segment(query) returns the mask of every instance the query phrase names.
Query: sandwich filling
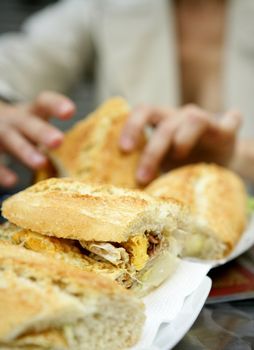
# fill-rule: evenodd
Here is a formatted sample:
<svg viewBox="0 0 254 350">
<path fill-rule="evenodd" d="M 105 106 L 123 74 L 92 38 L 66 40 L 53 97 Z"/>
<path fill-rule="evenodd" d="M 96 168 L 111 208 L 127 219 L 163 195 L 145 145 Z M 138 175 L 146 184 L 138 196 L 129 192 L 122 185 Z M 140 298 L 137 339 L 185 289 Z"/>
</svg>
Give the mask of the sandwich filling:
<svg viewBox="0 0 254 350">
<path fill-rule="evenodd" d="M 205 232 L 199 232 L 197 231 L 188 236 L 183 246 L 182 256 L 187 257 L 194 257 L 204 259 L 215 259 L 220 258 L 225 255 L 227 250 L 227 246 L 223 242 L 219 242 L 217 238 L 209 235 Z"/>
<path fill-rule="evenodd" d="M 154 287 L 158 286 L 171 272 L 171 270 L 175 265 L 179 251 L 178 244 L 174 238 L 159 231 L 147 231 L 130 237 L 128 241 L 120 243 L 110 242 L 84 241 L 79 241 L 68 239 L 64 239 L 42 235 L 38 233 L 22 229 L 16 229 L 9 233 L 9 239 L 12 243 L 23 246 L 28 249 L 56 257 L 83 269 L 105 275 L 117 281 L 127 289 L 132 288 L 142 289 L 144 284 L 148 283 Z M 2 239 L 6 237 L 6 233 L 2 234 Z"/>
</svg>

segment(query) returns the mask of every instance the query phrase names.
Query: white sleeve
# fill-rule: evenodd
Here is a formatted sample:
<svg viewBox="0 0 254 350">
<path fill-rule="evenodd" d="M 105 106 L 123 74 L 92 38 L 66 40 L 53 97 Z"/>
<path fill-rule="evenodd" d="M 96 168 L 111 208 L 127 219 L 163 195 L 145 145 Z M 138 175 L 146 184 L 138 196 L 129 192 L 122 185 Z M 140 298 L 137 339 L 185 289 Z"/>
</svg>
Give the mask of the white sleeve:
<svg viewBox="0 0 254 350">
<path fill-rule="evenodd" d="M 5 34 L 0 37 L 0 95 L 8 99 L 24 100 L 33 98 L 41 91 L 47 89 L 64 92 L 81 76 L 91 57 L 92 49 L 90 27 L 92 5 L 92 1 L 86 0 L 65 0 L 47 8 L 30 18 L 24 25 L 20 33 L 9 33 Z"/>
</svg>

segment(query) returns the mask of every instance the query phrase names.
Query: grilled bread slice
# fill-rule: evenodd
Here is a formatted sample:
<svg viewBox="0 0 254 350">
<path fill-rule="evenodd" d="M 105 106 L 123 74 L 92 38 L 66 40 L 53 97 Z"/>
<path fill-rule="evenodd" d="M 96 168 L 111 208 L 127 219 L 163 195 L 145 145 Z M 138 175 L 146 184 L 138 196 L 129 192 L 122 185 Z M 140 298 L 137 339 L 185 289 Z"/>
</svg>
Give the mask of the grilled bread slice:
<svg viewBox="0 0 254 350">
<path fill-rule="evenodd" d="M 66 133 L 63 143 L 55 150 L 48 153 L 52 161 L 46 168 L 39 171 L 36 176 L 37 181 L 50 177 L 62 177 L 69 176 L 81 180 L 89 182 L 107 184 L 112 184 L 116 186 L 128 188 L 138 188 L 135 175 L 140 155 L 145 143 L 145 136 L 141 140 L 135 151 L 128 153 L 122 152 L 119 147 L 119 141 L 121 132 L 130 112 L 130 108 L 127 102 L 123 98 L 115 97 L 107 101 L 82 121 L 78 122 L 73 128 Z"/>
</svg>

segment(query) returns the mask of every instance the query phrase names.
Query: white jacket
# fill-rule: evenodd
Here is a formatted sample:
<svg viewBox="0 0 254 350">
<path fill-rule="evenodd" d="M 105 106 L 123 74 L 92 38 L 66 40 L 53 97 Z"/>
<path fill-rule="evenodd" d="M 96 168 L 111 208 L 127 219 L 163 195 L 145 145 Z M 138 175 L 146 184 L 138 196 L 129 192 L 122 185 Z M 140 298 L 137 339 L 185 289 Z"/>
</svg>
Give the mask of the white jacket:
<svg viewBox="0 0 254 350">
<path fill-rule="evenodd" d="M 33 99 L 41 90 L 48 89 L 66 92 L 76 80 L 84 76 L 91 63 L 95 66 L 97 103 L 115 94 L 125 96 L 133 105 L 140 102 L 152 104 L 178 106 L 180 100 L 178 68 L 176 59 L 174 19 L 172 5 L 169 0 L 65 0 L 40 12 L 26 22 L 20 34 L 4 34 L 0 40 L 0 95 L 18 99 Z M 243 112 L 245 119 L 242 136 L 254 136 L 254 0 L 229 0 L 226 31 L 226 45 L 224 58 L 224 109 L 235 107 Z"/>
</svg>

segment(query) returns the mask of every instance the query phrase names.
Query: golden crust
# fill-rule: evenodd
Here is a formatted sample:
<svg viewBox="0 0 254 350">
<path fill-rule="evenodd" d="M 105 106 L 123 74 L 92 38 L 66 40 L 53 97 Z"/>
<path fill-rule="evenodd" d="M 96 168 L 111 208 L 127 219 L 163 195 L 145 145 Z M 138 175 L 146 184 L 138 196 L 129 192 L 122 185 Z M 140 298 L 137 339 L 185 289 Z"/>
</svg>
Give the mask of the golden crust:
<svg viewBox="0 0 254 350">
<path fill-rule="evenodd" d="M 119 146 L 119 142 L 121 131 L 127 119 L 130 109 L 126 101 L 120 97 L 116 97 L 107 101 L 82 121 L 78 123 L 69 131 L 65 134 L 65 138 L 61 146 L 50 154 L 53 163 L 58 171 L 58 176 L 69 176 L 77 179 L 95 183 L 110 184 L 121 187 L 130 188 L 138 188 L 135 175 L 141 152 L 145 143 L 145 139 L 141 140 L 136 150 L 130 153 L 125 153 L 120 150 Z M 52 176 L 52 171 L 47 167 L 44 171 L 40 171 L 37 175 L 37 179 L 41 180 Z"/>
<path fill-rule="evenodd" d="M 121 242 L 125 241 L 132 235 L 139 233 L 139 229 L 147 229 L 145 225 L 152 224 L 157 221 L 157 217 L 165 212 L 165 217 L 172 215 L 173 220 L 181 219 L 183 209 L 181 204 L 172 199 L 169 203 L 164 203 L 140 191 L 133 191 L 122 189 L 107 185 L 102 186 L 87 184 L 70 179 L 50 179 L 41 182 L 17 194 L 6 200 L 3 204 L 2 213 L 10 222 L 22 227 L 42 234 L 71 239 Z M 163 224 L 160 220 L 159 225 Z"/>
<path fill-rule="evenodd" d="M 181 200 L 189 207 L 197 222 L 204 226 L 220 241 L 226 244 L 228 248 L 227 252 L 235 246 L 241 236 L 246 225 L 247 215 L 247 197 L 244 185 L 241 179 L 234 173 L 222 167 L 212 164 L 199 163 L 201 164 L 190 165 L 174 170 L 152 182 L 146 189 L 147 193 L 163 198 L 169 196 Z"/>
</svg>

